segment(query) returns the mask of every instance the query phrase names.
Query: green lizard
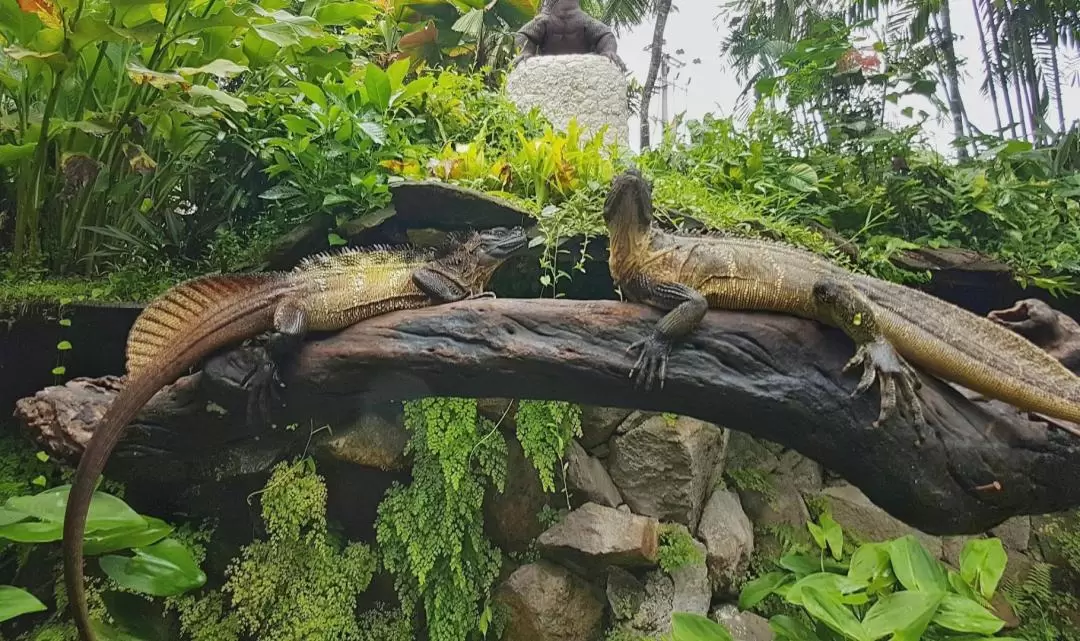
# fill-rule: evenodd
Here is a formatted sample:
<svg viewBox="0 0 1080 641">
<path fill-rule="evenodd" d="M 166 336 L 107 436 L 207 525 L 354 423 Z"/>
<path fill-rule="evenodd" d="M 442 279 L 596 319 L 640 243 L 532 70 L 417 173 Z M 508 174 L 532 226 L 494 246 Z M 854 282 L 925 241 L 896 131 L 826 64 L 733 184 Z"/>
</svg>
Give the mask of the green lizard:
<svg viewBox="0 0 1080 641">
<path fill-rule="evenodd" d="M 667 310 L 651 335 L 630 345 L 627 352 L 640 352 L 629 373 L 640 387 L 663 386 L 669 353 L 674 342 L 691 333 L 709 309 L 756 310 L 786 313 L 818 321 L 842 329 L 856 344 L 855 356 L 844 366 L 844 372 L 861 365 L 864 372 L 852 395 L 863 394 L 878 378 L 882 397 L 877 425 L 906 407 L 917 427 L 926 424 L 916 392 L 920 384 L 911 363 L 931 374 L 1025 410 L 1080 423 L 1080 379 L 1032 342 L 1000 325 L 918 290 L 849 271 L 811 252 L 774 242 L 743 238 L 665 233 L 654 226 L 650 184 L 634 168 L 615 177 L 603 210 L 609 233 L 610 272 L 627 299 Z M 1080 436 L 1074 426 L 1060 426 Z"/>
<path fill-rule="evenodd" d="M 159 389 L 220 348 L 271 330 L 270 348 L 275 360 L 295 352 L 307 331 L 334 331 L 380 314 L 489 295 L 484 289 L 496 268 L 528 243 L 523 228 L 494 228 L 452 241 L 447 251 L 380 247 L 307 257 L 293 272 L 206 276 L 179 284 L 149 304 L 138 317 L 129 334 L 126 353 L 127 375 L 125 386 L 94 429 L 92 437 L 80 460 L 66 506 L 63 541 L 66 586 L 81 640 L 94 641 L 84 592 L 82 547 L 87 515 L 95 484 L 129 422 Z M 257 377 L 253 396 L 267 397 L 266 388 L 276 385 L 277 365 L 271 360 Z"/>
</svg>

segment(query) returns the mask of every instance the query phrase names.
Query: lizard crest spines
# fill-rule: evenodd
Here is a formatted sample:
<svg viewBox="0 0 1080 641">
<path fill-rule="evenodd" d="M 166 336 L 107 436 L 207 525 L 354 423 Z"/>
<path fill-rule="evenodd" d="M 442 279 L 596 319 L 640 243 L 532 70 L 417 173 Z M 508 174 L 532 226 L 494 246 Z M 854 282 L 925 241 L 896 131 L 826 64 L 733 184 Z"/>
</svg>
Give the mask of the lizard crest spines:
<svg viewBox="0 0 1080 641">
<path fill-rule="evenodd" d="M 385 244 L 356 248 L 351 247 L 342 249 L 325 251 L 305 257 L 293 270 L 293 272 L 303 272 L 330 266 L 359 267 L 366 265 L 375 265 L 388 262 L 425 262 L 435 257 L 435 251 L 404 244 L 400 245 Z"/>
<path fill-rule="evenodd" d="M 156 361 L 165 350 L 174 345 L 205 317 L 219 308 L 229 304 L 240 294 L 262 287 L 280 278 L 276 273 L 263 274 L 215 275 L 196 278 L 180 284 L 151 302 L 137 318 L 129 333 L 126 349 L 126 369 L 129 377 L 138 375 L 143 368 Z"/>
</svg>

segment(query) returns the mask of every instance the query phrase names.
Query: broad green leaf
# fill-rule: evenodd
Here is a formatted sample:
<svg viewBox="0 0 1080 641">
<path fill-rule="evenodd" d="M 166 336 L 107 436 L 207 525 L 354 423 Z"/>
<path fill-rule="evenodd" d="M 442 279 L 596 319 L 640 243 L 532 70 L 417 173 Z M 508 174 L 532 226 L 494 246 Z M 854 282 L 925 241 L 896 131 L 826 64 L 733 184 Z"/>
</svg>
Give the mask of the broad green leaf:
<svg viewBox="0 0 1080 641">
<path fill-rule="evenodd" d="M 396 92 L 400 89 L 406 76 L 410 66 L 410 58 L 401 58 L 390 65 L 386 70 L 387 76 L 390 82 L 391 93 Z"/>
<path fill-rule="evenodd" d="M 30 157 L 34 152 L 37 146 L 36 142 L 19 145 L 7 144 L 0 144 L 0 166 L 16 162 L 24 158 Z"/>
<path fill-rule="evenodd" d="M 188 90 L 188 93 L 193 96 L 209 98 L 219 104 L 227 107 L 231 110 L 237 112 L 247 112 L 247 106 L 246 102 L 221 90 L 201 85 L 191 85 Z"/>
<path fill-rule="evenodd" d="M 960 557 L 960 575 L 967 584 L 978 590 L 985 599 L 990 599 L 993 595 L 1005 569 L 1008 560 L 1007 555 L 1000 540 L 995 538 L 969 540 L 962 550 Z"/>
<path fill-rule="evenodd" d="M 787 615 L 775 615 L 769 619 L 769 627 L 777 637 L 786 641 L 821 641 L 816 633 L 800 621 Z"/>
<path fill-rule="evenodd" d="M 412 80 L 391 98 L 391 105 L 402 103 L 407 103 L 411 100 L 431 90 L 436 80 L 430 76 L 423 76 L 423 77 Z"/>
<path fill-rule="evenodd" d="M 369 121 L 359 122 L 359 128 L 374 142 L 378 145 L 384 145 L 387 141 L 387 134 L 385 129 L 380 123 Z"/>
<path fill-rule="evenodd" d="M 217 77 L 230 78 L 250 70 L 247 66 L 238 64 L 230 60 L 220 58 L 199 67 L 182 67 L 177 70 L 181 75 L 190 76 L 204 73 L 212 75 Z"/>
<path fill-rule="evenodd" d="M 842 556 L 844 538 L 842 528 L 828 513 L 822 515 L 820 519 L 826 542 L 831 553 L 834 559 L 839 561 Z"/>
<path fill-rule="evenodd" d="M 927 626 L 945 593 L 932 593 L 913 591 L 902 591 L 883 596 L 869 609 L 863 619 L 862 624 L 868 640 L 873 641 L 884 636 L 921 626 L 920 633 Z"/>
<path fill-rule="evenodd" d="M 63 525 L 59 522 L 27 521 L 21 521 L 0 527 L 0 538 L 22 543 L 42 543 L 62 540 Z"/>
<path fill-rule="evenodd" d="M 847 607 L 831 598 L 820 590 L 809 586 L 803 589 L 803 605 L 809 614 L 830 628 L 854 641 L 870 641 L 867 637 L 861 623 Z"/>
<path fill-rule="evenodd" d="M 274 201 L 287 199 L 303 195 L 302 192 L 291 186 L 282 184 L 273 186 L 260 194 L 259 198 L 266 200 L 272 200 Z"/>
<path fill-rule="evenodd" d="M 135 549 L 133 557 L 110 555 L 99 558 L 99 563 L 107 575 L 123 587 L 154 596 L 173 596 L 202 586 L 206 580 L 205 574 L 195 562 L 189 550 L 180 542 L 169 538 L 148 547 Z"/>
<path fill-rule="evenodd" d="M 860 546 L 851 557 L 848 577 L 854 581 L 868 586 L 874 577 L 887 571 L 890 566 L 889 552 L 886 544 L 878 543 L 868 543 Z"/>
<path fill-rule="evenodd" d="M 816 545 L 820 548 L 824 550 L 827 544 L 825 538 L 825 532 L 821 526 L 812 522 L 807 522 L 806 525 Z"/>
<path fill-rule="evenodd" d="M 947 576 L 941 564 L 935 559 L 928 552 L 914 536 L 909 534 L 889 542 L 889 552 L 893 570 L 897 578 L 906 589 L 930 592 L 936 591 L 941 592 L 948 590 Z"/>
<path fill-rule="evenodd" d="M 473 9 L 460 17 L 452 26 L 452 30 L 463 34 L 474 40 L 480 37 L 483 28 L 484 18 L 484 11 L 481 9 Z"/>
<path fill-rule="evenodd" d="M 311 102 L 319 106 L 325 112 L 327 109 L 327 100 L 325 92 L 318 86 L 312 83 L 301 81 L 296 81 L 295 85 Z"/>
<path fill-rule="evenodd" d="M 829 572 L 848 573 L 848 567 L 846 563 L 837 562 L 829 558 L 822 559 L 817 555 L 797 554 L 787 554 L 779 559 L 778 563 L 781 567 L 794 573 L 800 578 L 807 575 L 824 571 Z"/>
<path fill-rule="evenodd" d="M 27 49 L 16 45 L 8 46 L 2 51 L 13 59 L 20 61 L 39 61 L 46 64 L 55 71 L 59 71 L 63 69 L 67 66 L 68 62 L 67 58 L 61 53 L 57 51 L 48 52 L 44 52 Z"/>
<path fill-rule="evenodd" d="M 950 585 L 956 593 L 963 597 L 980 603 L 985 606 L 989 606 L 989 602 L 976 592 L 972 588 L 958 573 L 952 570 L 948 570 L 948 578 Z"/>
<path fill-rule="evenodd" d="M 672 616 L 672 641 L 734 641 L 729 631 L 723 626 L 701 615 L 687 612 L 675 612 Z"/>
<path fill-rule="evenodd" d="M 26 514 L 16 511 L 7 509 L 3 507 L 0 507 L 0 526 L 3 526 L 18 522 L 30 518 Z"/>
<path fill-rule="evenodd" d="M 796 163 L 789 167 L 787 171 L 787 176 L 784 182 L 788 186 L 797 191 L 804 192 L 817 192 L 819 179 L 815 169 L 806 163 Z"/>
<path fill-rule="evenodd" d="M 740 610 L 748 610 L 772 593 L 778 587 L 790 581 L 790 574 L 783 572 L 769 572 L 747 583 L 739 594 L 738 606 Z"/>
<path fill-rule="evenodd" d="M 989 611 L 974 601 L 952 593 L 946 593 L 932 621 L 936 624 L 953 631 L 991 635 L 995 633 L 1004 626 L 1004 621 L 995 616 Z"/>
<path fill-rule="evenodd" d="M 92 497 L 87 518 L 86 531 L 90 532 L 103 529 L 113 529 L 125 526 L 138 526 L 144 523 L 143 518 L 119 498 L 102 492 L 95 492 Z M 63 523 L 70 485 L 63 485 L 32 495 L 9 497 L 4 507 L 44 521 Z"/>
<path fill-rule="evenodd" d="M 87 535 L 84 539 L 84 553 L 89 556 L 94 556 L 118 550 L 144 547 L 153 544 L 171 534 L 174 528 L 162 520 L 151 517 L 144 517 L 145 523 L 140 527 L 125 527 L 100 531 Z"/>
<path fill-rule="evenodd" d="M 384 112 L 389 107 L 390 93 L 390 81 L 388 76 L 385 71 L 373 63 L 369 63 L 365 69 L 364 80 L 369 102 L 379 111 Z"/>
<path fill-rule="evenodd" d="M 23 589 L 9 585 L 0 585 L 0 622 L 9 620 L 24 614 L 44 611 L 48 608 L 33 595 Z"/>
<path fill-rule="evenodd" d="M 863 586 L 844 575 L 827 572 L 819 572 L 804 577 L 795 582 L 788 590 L 785 595 L 786 600 L 797 605 L 803 604 L 805 589 L 810 588 L 818 590 L 839 602 L 843 602 L 844 596 L 861 590 Z"/>
<path fill-rule="evenodd" d="M 148 84 L 156 88 L 161 89 L 174 85 L 179 85 L 186 88 L 189 84 L 183 77 L 176 73 L 170 72 L 161 72 L 149 69 L 137 61 L 130 61 L 127 66 L 127 72 L 132 81 L 137 85 Z"/>
<path fill-rule="evenodd" d="M 314 15 L 316 20 L 324 26 L 339 25 L 348 25 L 358 20 L 363 21 L 369 21 L 378 16 L 378 9 L 367 3 L 354 1 L 352 2 L 332 2 L 324 4 L 317 9 Z"/>
</svg>

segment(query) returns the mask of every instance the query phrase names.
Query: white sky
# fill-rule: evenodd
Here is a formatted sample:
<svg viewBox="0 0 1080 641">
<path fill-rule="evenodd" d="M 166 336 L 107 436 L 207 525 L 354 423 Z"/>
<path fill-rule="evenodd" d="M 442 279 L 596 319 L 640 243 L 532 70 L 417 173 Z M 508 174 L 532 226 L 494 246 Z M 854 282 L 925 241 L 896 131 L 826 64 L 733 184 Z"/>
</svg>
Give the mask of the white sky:
<svg viewBox="0 0 1080 641">
<path fill-rule="evenodd" d="M 726 28 L 726 18 L 718 22 L 714 19 L 720 12 L 720 0 L 676 0 L 677 10 L 669 16 L 665 34 L 667 42 L 665 51 L 672 54 L 681 47 L 686 52 L 679 57 L 687 65 L 670 73 L 675 85 L 669 89 L 669 118 L 685 111 L 686 119 L 699 118 L 708 111 L 719 117 L 734 115 L 737 97 L 743 86 L 721 56 L 719 44 Z M 961 71 L 961 93 L 969 117 L 976 126 L 987 132 L 995 128 L 994 112 L 989 96 L 984 97 L 979 91 L 982 75 L 982 59 L 971 1 L 950 0 L 953 27 L 958 39 L 957 54 L 966 62 Z M 619 54 L 641 84 L 647 75 L 650 54 L 645 48 L 651 43 L 653 26 L 651 21 L 618 36 Z M 926 131 L 930 143 L 940 152 L 952 156 L 950 146 L 952 126 L 945 113 L 936 122 L 931 120 Z M 1080 116 L 1080 86 L 1065 86 L 1063 94 L 1066 125 Z M 637 150 L 639 122 L 636 117 L 630 120 L 630 144 Z M 660 117 L 661 101 L 658 93 L 653 99 L 650 113 L 656 120 Z M 907 102 L 934 114 L 928 102 L 920 99 L 921 104 Z M 658 123 L 653 125 L 651 137 L 655 143 L 659 136 Z M 1056 109 L 1051 105 L 1052 123 L 1057 123 Z M 701 64 L 690 64 L 694 58 L 701 58 Z"/>
</svg>

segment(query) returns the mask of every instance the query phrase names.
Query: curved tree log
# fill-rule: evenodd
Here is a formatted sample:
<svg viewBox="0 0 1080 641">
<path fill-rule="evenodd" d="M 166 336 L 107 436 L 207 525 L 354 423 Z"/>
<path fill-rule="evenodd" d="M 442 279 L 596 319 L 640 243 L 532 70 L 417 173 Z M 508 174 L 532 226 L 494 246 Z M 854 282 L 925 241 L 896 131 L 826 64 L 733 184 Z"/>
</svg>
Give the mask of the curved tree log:
<svg viewBox="0 0 1080 641">
<path fill-rule="evenodd" d="M 380 399 L 401 400 L 431 395 L 547 399 L 684 414 L 781 443 L 839 473 L 890 514 L 930 534 L 970 534 L 984 531 L 1013 515 L 1047 513 L 1080 505 L 1080 486 L 1070 481 L 1080 473 L 1080 439 L 995 401 L 987 402 L 926 375 L 920 392 L 929 426 L 921 444 L 914 426 L 902 422 L 874 428 L 879 399 L 876 384 L 864 397 L 850 398 L 858 377 L 840 371 L 853 352 L 853 343 L 840 332 L 810 321 L 775 314 L 710 311 L 700 328 L 671 353 L 665 388 L 647 394 L 633 388 L 627 374 L 633 362 L 625 347 L 651 330 L 660 313 L 642 306 L 619 302 L 503 299 L 474 301 L 382 316 L 308 343 L 287 376 L 288 415 L 306 420 Z"/>
</svg>

